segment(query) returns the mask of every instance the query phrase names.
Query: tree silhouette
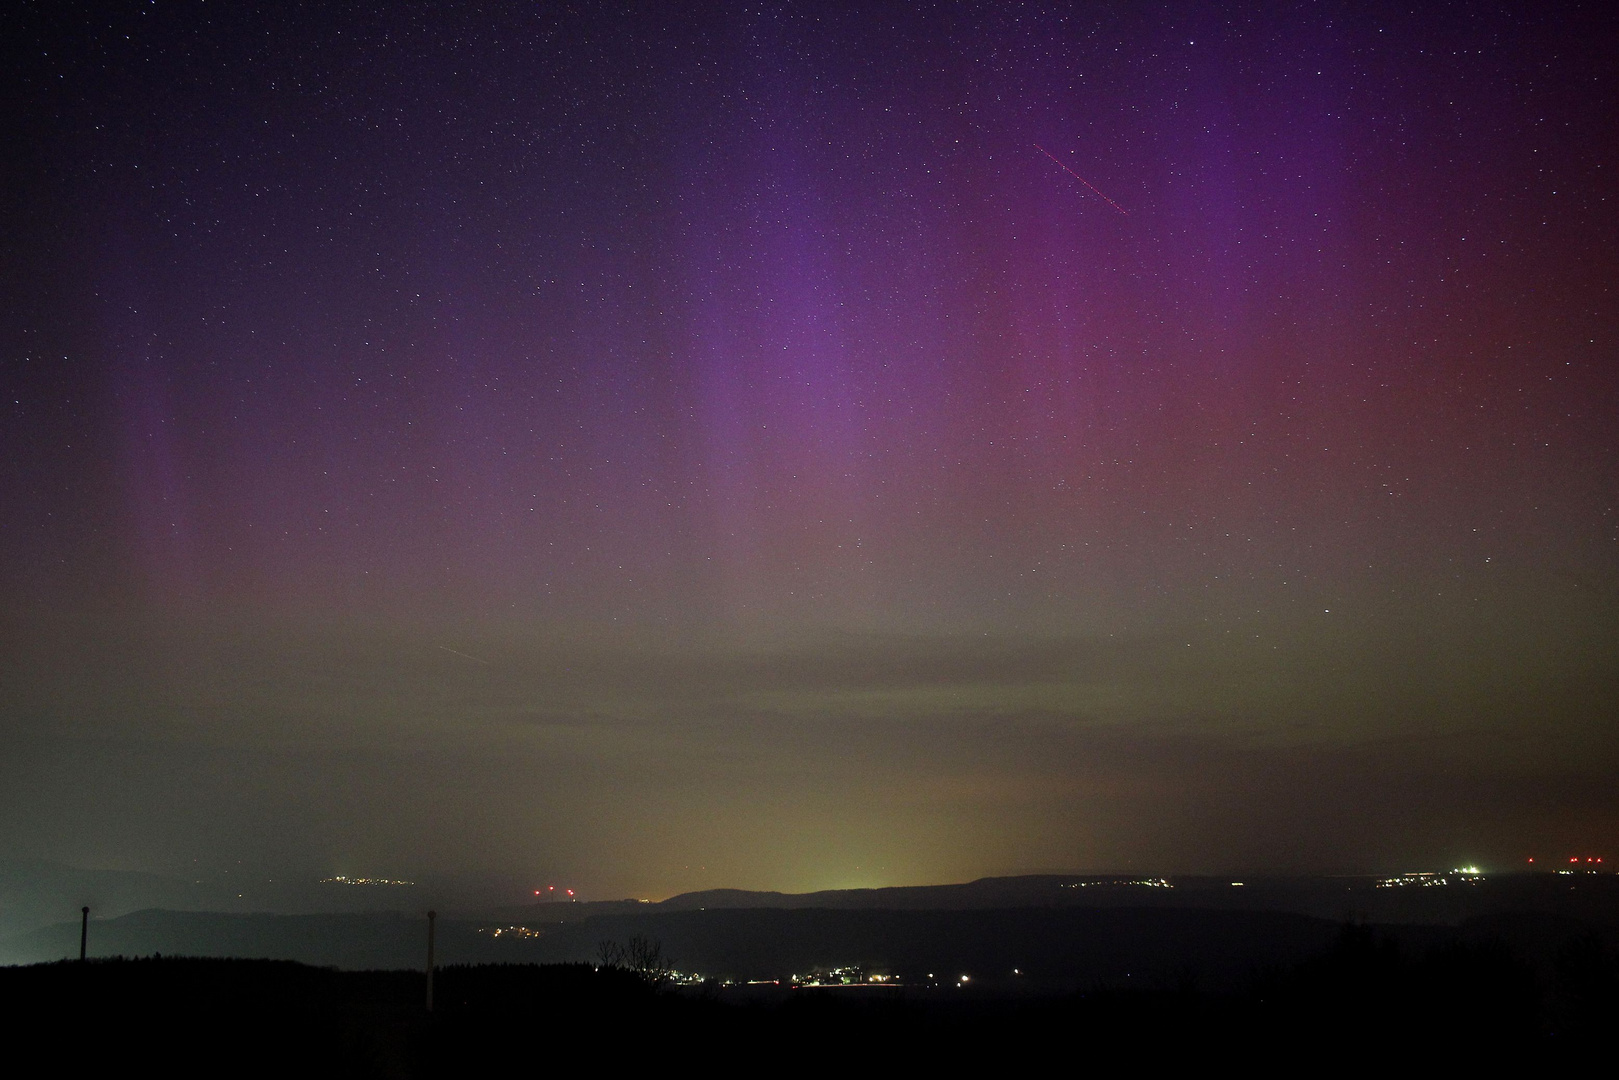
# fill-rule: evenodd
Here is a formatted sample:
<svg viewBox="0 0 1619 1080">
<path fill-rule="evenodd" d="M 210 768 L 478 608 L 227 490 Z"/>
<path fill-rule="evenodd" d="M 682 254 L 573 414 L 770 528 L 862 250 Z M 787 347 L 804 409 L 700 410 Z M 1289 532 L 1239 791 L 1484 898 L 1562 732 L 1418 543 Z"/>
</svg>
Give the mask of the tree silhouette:
<svg viewBox="0 0 1619 1080">
<path fill-rule="evenodd" d="M 624 945 L 612 940 L 602 940 L 598 945 L 599 967 L 615 968 L 633 972 L 651 985 L 658 986 L 668 982 L 676 972 L 672 959 L 664 954 L 661 940 L 650 939 L 640 934 L 632 935 Z"/>
</svg>

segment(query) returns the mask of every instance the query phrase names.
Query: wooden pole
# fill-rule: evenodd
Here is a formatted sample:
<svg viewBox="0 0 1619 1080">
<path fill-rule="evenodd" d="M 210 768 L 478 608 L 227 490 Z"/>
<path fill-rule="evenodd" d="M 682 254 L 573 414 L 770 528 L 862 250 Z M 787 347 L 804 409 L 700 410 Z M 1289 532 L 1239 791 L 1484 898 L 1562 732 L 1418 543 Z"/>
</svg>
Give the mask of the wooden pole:
<svg viewBox="0 0 1619 1080">
<path fill-rule="evenodd" d="M 86 960 L 87 948 L 87 940 L 88 918 L 89 906 L 84 906 L 81 910 L 81 936 L 79 960 L 82 962 Z"/>
<path fill-rule="evenodd" d="M 427 964 L 426 971 L 426 1009 L 429 1013 L 433 1011 L 433 1001 L 435 957 L 435 929 L 436 911 L 430 910 L 428 914 Z"/>
</svg>

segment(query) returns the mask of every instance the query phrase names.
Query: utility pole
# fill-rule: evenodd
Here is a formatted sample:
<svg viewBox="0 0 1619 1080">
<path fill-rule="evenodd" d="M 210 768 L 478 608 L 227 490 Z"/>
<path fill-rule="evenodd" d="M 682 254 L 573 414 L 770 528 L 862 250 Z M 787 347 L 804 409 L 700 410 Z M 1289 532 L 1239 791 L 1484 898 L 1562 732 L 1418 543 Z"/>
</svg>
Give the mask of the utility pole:
<svg viewBox="0 0 1619 1080">
<path fill-rule="evenodd" d="M 436 911 L 429 910 L 427 914 L 428 920 L 426 983 L 426 1012 L 433 1012 L 433 991 L 435 960 L 435 929 Z"/>
<path fill-rule="evenodd" d="M 79 960 L 82 962 L 86 960 L 87 944 L 88 914 L 90 909 L 87 905 L 81 908 L 81 936 Z"/>
</svg>

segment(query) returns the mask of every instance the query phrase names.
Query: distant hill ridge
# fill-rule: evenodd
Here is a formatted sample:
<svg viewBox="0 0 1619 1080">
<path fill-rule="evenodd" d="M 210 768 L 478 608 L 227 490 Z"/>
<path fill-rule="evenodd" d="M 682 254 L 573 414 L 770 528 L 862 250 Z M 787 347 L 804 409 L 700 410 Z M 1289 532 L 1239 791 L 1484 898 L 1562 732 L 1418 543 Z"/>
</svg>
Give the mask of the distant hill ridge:
<svg viewBox="0 0 1619 1080">
<path fill-rule="evenodd" d="M 697 908 L 841 908 L 915 910 L 946 910 L 1006 905 L 1058 906 L 1064 902 L 1063 889 L 1069 884 L 1094 880 L 1078 876 L 1035 875 L 1014 877 L 985 877 L 970 882 L 936 885 L 894 886 L 822 890 L 805 893 L 732 889 L 710 889 L 679 894 L 661 902 L 658 906 L 682 911 Z"/>
<path fill-rule="evenodd" d="M 1603 925 L 1619 925 L 1619 874 L 1583 875 L 1573 879 L 1545 873 L 1494 875 L 1476 882 L 1438 887 L 1382 887 L 1374 876 L 1181 876 L 1168 879 L 1122 875 L 1067 875 L 1047 874 L 984 878 L 953 884 L 822 890 L 808 893 L 719 889 L 682 893 L 657 902 L 636 900 L 546 903 L 501 908 L 486 914 L 511 921 L 573 922 L 604 915 L 709 910 L 970 911 L 1004 909 L 1134 908 L 1288 912 L 1332 920 L 1455 925 L 1487 913 L 1510 911 L 1561 913 Z"/>
<path fill-rule="evenodd" d="M 1148 882 L 1162 879 L 1131 879 L 1126 876 L 1026 875 L 1011 877 L 986 877 L 963 883 L 820 890 L 806 893 L 717 889 L 678 894 L 662 902 L 661 906 L 678 909 L 702 907 L 868 908 L 902 910 L 946 910 L 992 906 L 1068 906 L 1074 903 L 1080 886 L 1106 891 L 1140 893 L 1159 887 Z M 1216 879 L 1187 879 L 1202 884 Z M 1225 878 L 1219 884 L 1230 887 Z"/>
<path fill-rule="evenodd" d="M 822 890 L 804 893 L 723 888 L 681 893 L 660 901 L 626 900 L 563 902 L 549 901 L 496 909 L 490 913 L 505 918 L 543 916 L 560 921 L 573 921 L 602 914 L 651 910 L 674 911 L 753 909 L 798 909 L 940 911 L 1001 908 L 1141 905 L 1156 906 L 1152 894 L 1171 892 L 1124 877 L 1071 875 L 1029 875 L 1013 877 L 986 877 L 963 883 Z M 1219 886 L 1229 888 L 1228 879 L 1218 879 Z"/>
<path fill-rule="evenodd" d="M 888 963 L 903 971 L 1009 969 L 1066 956 L 1056 967 L 1063 978 L 1102 978 L 1185 960 L 1226 978 L 1254 963 L 1290 963 L 1323 946 L 1346 921 L 1382 923 L 1416 940 L 1446 935 L 1528 913 L 1528 936 L 1563 939 L 1582 926 L 1619 935 L 1619 876 L 1520 875 L 1446 887 L 1378 888 L 1372 878 L 1279 878 L 1236 885 L 1229 879 L 1177 878 L 1171 884 L 1048 875 L 986 879 L 952 885 L 823 891 L 801 894 L 724 889 L 683 894 L 659 903 L 629 901 L 537 904 L 491 912 L 441 912 L 438 943 L 441 962 L 590 962 L 602 943 L 642 935 L 661 940 L 677 961 L 704 973 L 773 978 L 813 965 Z M 420 966 L 425 955 L 424 911 L 287 915 L 150 909 L 90 922 L 90 956 L 178 955 L 280 958 L 353 969 Z M 66 911 L 67 920 L 0 940 L 0 964 L 32 963 L 77 955 L 79 921 Z"/>
</svg>

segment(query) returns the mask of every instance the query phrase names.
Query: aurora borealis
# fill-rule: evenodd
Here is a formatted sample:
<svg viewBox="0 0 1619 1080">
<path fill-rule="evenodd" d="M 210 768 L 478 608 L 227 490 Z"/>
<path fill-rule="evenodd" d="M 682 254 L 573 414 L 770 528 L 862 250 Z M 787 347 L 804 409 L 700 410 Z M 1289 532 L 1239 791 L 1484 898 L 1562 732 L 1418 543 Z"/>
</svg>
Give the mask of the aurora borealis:
<svg viewBox="0 0 1619 1080">
<path fill-rule="evenodd" d="M 7 15 L 0 389 L 0 718 L 0 851 L 162 872 L 230 863 L 307 877 L 491 874 L 646 897 L 704 885 L 795 889 L 937 881 L 1033 867 L 1149 871 L 1378 869 L 1608 850 L 1619 822 L 1619 505 L 1619 204 L 1614 17 L 1597 6 L 1370 8 L 1359 5 L 500 5 L 481 11 L 410 5 L 29 4 Z"/>
</svg>

